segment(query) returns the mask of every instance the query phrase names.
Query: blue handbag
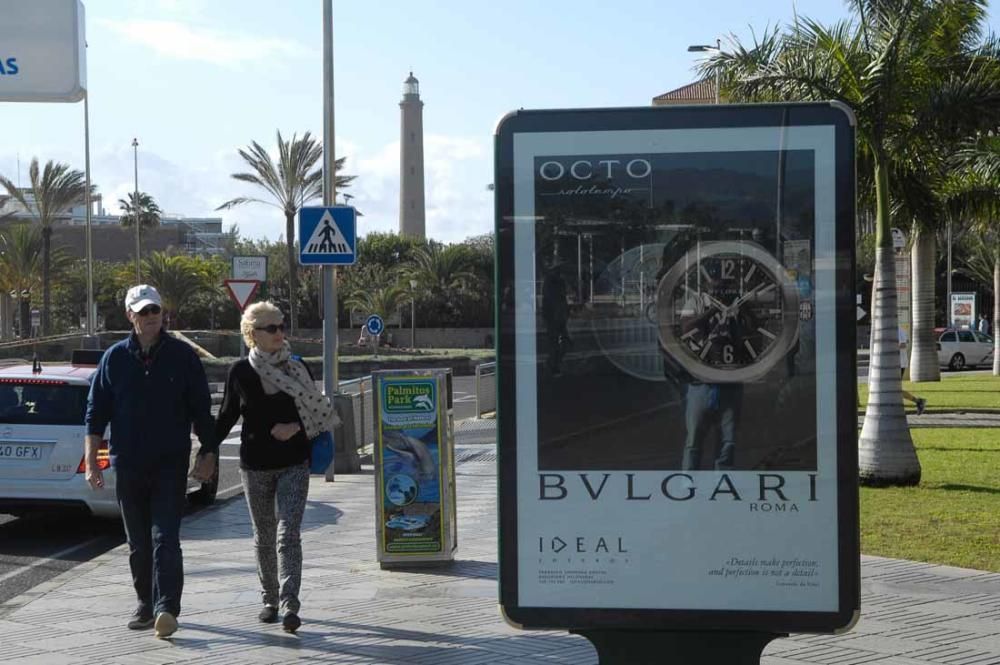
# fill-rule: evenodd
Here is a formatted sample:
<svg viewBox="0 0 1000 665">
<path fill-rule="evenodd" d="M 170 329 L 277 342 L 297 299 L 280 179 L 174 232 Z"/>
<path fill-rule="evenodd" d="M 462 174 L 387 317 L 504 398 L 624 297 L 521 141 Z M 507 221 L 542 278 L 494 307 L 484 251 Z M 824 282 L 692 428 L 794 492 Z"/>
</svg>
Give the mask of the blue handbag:
<svg viewBox="0 0 1000 665">
<path fill-rule="evenodd" d="M 334 442 L 332 433 L 328 431 L 321 433 L 312 439 L 311 444 L 310 467 L 311 473 L 316 474 L 324 474 L 334 461 Z"/>
</svg>

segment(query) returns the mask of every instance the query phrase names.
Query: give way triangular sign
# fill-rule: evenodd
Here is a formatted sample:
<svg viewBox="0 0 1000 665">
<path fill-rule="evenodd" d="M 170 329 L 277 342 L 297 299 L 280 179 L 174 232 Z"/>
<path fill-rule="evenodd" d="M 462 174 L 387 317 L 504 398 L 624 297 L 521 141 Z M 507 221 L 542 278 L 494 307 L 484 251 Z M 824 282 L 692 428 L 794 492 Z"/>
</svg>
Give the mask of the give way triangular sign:
<svg viewBox="0 0 1000 665">
<path fill-rule="evenodd" d="M 242 313 L 257 291 L 260 284 L 259 280 L 248 280 L 226 279 L 224 283 L 232 299 L 237 305 Z"/>
<path fill-rule="evenodd" d="M 322 216 L 318 224 L 306 243 L 304 252 L 310 254 L 353 254 L 350 245 L 327 209 Z"/>
</svg>

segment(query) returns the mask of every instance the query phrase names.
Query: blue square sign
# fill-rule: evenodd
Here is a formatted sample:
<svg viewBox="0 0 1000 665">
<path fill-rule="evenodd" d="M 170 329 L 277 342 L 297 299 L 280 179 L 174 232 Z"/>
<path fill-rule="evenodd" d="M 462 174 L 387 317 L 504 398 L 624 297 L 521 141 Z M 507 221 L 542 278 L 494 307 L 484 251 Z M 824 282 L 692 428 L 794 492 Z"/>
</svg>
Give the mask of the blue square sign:
<svg viewBox="0 0 1000 665">
<path fill-rule="evenodd" d="M 331 207 L 302 207 L 299 213 L 299 262 L 304 265 L 353 265 L 356 260 L 356 209 L 351 206 L 333 206 Z"/>
</svg>

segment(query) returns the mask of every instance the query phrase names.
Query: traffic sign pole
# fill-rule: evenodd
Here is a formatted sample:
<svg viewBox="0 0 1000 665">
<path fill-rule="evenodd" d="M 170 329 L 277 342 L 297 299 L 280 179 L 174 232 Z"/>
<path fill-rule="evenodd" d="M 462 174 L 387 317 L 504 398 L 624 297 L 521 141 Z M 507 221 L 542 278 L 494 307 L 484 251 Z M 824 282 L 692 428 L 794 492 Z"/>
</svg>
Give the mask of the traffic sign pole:
<svg viewBox="0 0 1000 665">
<path fill-rule="evenodd" d="M 332 0 L 324 0 L 323 11 L 323 81 L 324 103 L 324 159 L 323 180 L 324 206 L 334 205 L 336 200 L 334 99 L 333 34 Z M 323 330 L 324 344 L 323 365 L 324 391 L 333 404 L 335 394 L 339 392 L 338 355 L 337 295 L 336 268 L 330 265 L 324 265 L 322 269 L 323 297 Z M 326 481 L 334 481 L 334 464 L 330 463 L 326 473 Z M 305 238 L 300 238 L 300 243 L 305 242 Z"/>
</svg>

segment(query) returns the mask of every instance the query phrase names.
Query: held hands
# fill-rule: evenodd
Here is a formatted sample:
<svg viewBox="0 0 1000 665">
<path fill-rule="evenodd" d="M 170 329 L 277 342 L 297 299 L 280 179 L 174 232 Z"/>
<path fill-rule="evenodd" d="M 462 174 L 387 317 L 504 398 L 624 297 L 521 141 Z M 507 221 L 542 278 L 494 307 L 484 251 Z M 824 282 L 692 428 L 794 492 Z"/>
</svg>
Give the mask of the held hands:
<svg viewBox="0 0 1000 665">
<path fill-rule="evenodd" d="M 192 478 L 200 482 L 205 482 L 211 479 L 215 471 L 215 461 L 216 457 L 214 453 L 206 453 L 205 455 L 197 455 L 194 466 L 190 474 Z"/>
<path fill-rule="evenodd" d="M 278 423 L 272 427 L 270 434 L 275 440 L 283 442 L 287 441 L 296 435 L 301 430 L 301 426 L 297 423 Z"/>
<path fill-rule="evenodd" d="M 98 467 L 96 459 L 92 459 L 88 456 L 85 462 L 85 468 L 86 470 L 85 477 L 92 490 L 104 489 L 104 484 L 103 473 Z"/>
</svg>

